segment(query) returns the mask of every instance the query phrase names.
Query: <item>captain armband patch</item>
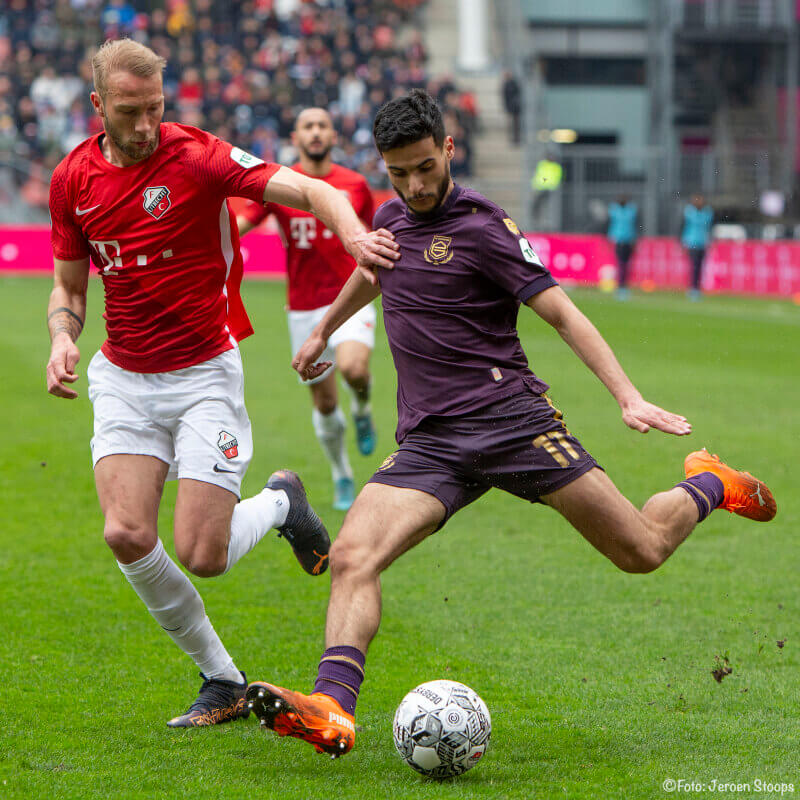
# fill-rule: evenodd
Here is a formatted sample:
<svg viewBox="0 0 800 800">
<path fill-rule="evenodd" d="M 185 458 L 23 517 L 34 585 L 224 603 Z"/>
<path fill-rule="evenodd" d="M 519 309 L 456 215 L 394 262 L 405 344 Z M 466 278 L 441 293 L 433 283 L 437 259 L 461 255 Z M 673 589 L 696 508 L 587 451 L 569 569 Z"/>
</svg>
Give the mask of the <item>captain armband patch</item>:
<svg viewBox="0 0 800 800">
<path fill-rule="evenodd" d="M 524 260 L 529 263 L 542 267 L 544 266 L 527 239 L 528 238 L 523 237 L 519 239 L 519 244 Z"/>
<path fill-rule="evenodd" d="M 254 155 L 250 154 L 238 147 L 233 147 L 230 153 L 230 156 L 232 160 L 241 166 L 246 169 L 265 163 L 263 160 Z"/>
</svg>

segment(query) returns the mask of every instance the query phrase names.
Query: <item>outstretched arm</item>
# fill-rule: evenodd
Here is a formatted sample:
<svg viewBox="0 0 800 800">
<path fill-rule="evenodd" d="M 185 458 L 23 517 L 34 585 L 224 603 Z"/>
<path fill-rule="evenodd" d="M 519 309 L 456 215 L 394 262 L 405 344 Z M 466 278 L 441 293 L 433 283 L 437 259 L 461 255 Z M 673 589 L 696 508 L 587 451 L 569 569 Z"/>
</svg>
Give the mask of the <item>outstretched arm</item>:
<svg viewBox="0 0 800 800">
<path fill-rule="evenodd" d="M 677 435 L 691 434 L 691 426 L 685 417 L 671 413 L 646 401 L 628 378 L 611 349 L 592 323 L 574 304 L 560 287 L 555 285 L 528 299 L 527 303 L 538 315 L 555 328 L 561 337 L 603 383 L 621 407 L 623 421 L 630 427 L 643 433 L 652 428 Z"/>
<path fill-rule="evenodd" d="M 320 220 L 339 237 L 345 248 L 354 258 L 366 281 L 376 286 L 378 281 L 373 269 L 378 267 L 392 268 L 399 255 L 393 234 L 384 229 L 368 232 L 344 194 L 324 181 L 308 177 L 288 168 L 282 167 L 270 179 L 264 191 L 264 203 L 272 202 L 310 212 Z"/>
<path fill-rule="evenodd" d="M 304 380 L 310 380 L 320 375 L 330 366 L 332 362 L 316 362 L 325 348 L 328 339 L 339 326 L 381 293 L 379 288 L 366 279 L 361 271 L 356 268 L 324 316 L 298 351 L 292 362 L 292 366 Z"/>
<path fill-rule="evenodd" d="M 82 330 L 85 318 L 89 267 L 89 258 L 73 261 L 63 261 L 54 257 L 54 287 L 51 293 L 48 309 L 47 321 L 51 340 L 51 352 L 46 371 L 48 392 L 56 396 L 68 399 L 74 399 L 78 396 L 76 392 L 64 384 L 73 383 L 79 378 L 74 370 L 80 358 L 80 353 L 75 343 Z"/>
</svg>

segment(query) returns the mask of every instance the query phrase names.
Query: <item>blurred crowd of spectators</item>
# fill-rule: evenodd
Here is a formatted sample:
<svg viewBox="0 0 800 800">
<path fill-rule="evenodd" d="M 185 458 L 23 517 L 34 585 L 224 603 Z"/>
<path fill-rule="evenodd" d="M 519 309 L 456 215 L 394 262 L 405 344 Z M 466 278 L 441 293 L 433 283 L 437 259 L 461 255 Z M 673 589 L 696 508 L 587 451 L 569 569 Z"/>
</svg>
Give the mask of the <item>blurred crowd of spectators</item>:
<svg viewBox="0 0 800 800">
<path fill-rule="evenodd" d="M 371 129 L 375 111 L 383 102 L 413 86 L 425 86 L 444 106 L 448 131 L 457 141 L 454 175 L 470 174 L 471 140 L 477 121 L 474 95 L 458 90 L 450 76 L 430 77 L 426 71 L 427 55 L 416 17 L 425 0 L 86 0 L 3 0 L 0 4 L 0 161 L 26 161 L 31 167 L 22 187 L 23 199 L 31 205 L 46 206 L 49 174 L 64 154 L 101 127 L 88 99 L 92 86 L 91 55 L 104 39 L 128 36 L 148 45 L 168 60 L 164 80 L 166 103 L 165 119 L 202 127 L 268 161 L 292 162 L 294 155 L 288 139 L 297 110 L 310 104 L 330 108 L 340 135 L 336 160 L 364 174 L 375 189 L 389 186 L 372 141 Z"/>
</svg>

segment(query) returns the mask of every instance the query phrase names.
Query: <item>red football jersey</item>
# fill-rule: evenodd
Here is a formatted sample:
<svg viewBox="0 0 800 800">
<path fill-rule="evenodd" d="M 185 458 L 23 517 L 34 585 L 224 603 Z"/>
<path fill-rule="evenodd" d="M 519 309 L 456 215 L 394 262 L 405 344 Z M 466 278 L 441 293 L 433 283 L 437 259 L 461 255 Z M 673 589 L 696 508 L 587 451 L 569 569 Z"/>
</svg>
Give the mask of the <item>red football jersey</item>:
<svg viewBox="0 0 800 800">
<path fill-rule="evenodd" d="M 280 166 L 267 163 L 197 128 L 162 122 L 158 149 L 143 162 L 123 168 L 108 163 L 100 149 L 101 133 L 80 144 L 55 169 L 50 188 L 51 238 L 54 257 L 72 261 L 90 256 L 104 282 L 107 338 L 101 350 L 118 367 L 137 372 L 164 372 L 191 366 L 219 355 L 253 332 L 240 296 L 242 266 L 237 227 L 226 197 L 237 196 L 262 201 L 265 186 Z"/>
<path fill-rule="evenodd" d="M 280 226 L 287 249 L 287 281 L 288 305 L 291 310 L 312 310 L 332 303 L 355 267 L 355 261 L 346 251 L 339 238 L 320 221 L 309 213 L 271 203 L 264 206 L 260 203 L 250 202 L 241 214 L 255 225 L 273 213 Z M 345 194 L 360 218 L 368 228 L 372 227 L 374 204 L 371 190 L 362 175 L 333 163 L 330 173 L 320 178 Z M 297 163 L 291 169 L 307 175 Z"/>
</svg>

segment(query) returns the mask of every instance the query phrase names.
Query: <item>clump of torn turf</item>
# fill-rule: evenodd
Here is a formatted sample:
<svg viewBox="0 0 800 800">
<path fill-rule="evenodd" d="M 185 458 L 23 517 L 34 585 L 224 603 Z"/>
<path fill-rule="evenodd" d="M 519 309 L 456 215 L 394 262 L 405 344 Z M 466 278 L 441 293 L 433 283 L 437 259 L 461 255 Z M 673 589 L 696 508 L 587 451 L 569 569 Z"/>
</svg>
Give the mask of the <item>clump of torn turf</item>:
<svg viewBox="0 0 800 800">
<path fill-rule="evenodd" d="M 711 670 L 711 674 L 718 683 L 721 683 L 724 678 L 732 673 L 733 670 L 727 655 L 725 656 L 715 656 L 716 667 Z"/>
</svg>

